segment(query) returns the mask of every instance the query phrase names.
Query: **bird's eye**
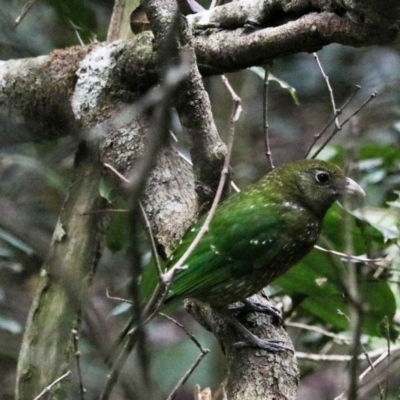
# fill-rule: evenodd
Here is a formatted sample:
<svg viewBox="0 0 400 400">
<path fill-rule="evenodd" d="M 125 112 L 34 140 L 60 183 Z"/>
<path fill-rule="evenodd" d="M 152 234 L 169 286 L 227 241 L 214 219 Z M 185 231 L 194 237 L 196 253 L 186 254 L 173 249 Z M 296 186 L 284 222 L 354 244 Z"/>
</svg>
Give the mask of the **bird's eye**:
<svg viewBox="0 0 400 400">
<path fill-rule="evenodd" d="M 328 183 L 330 179 L 330 176 L 328 172 L 321 171 L 316 173 L 315 178 L 316 182 L 323 185 Z"/>
</svg>

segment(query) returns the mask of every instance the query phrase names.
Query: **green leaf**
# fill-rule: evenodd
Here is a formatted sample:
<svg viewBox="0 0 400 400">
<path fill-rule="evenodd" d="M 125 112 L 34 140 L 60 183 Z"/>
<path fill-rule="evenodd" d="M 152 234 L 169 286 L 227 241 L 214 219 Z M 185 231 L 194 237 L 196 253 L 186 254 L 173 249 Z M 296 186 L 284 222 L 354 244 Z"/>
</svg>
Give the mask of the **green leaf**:
<svg viewBox="0 0 400 400">
<path fill-rule="evenodd" d="M 345 265 L 339 256 L 317 250 L 313 250 L 298 264 L 277 280 L 276 284 L 282 287 L 283 291 L 290 296 L 302 298 L 301 308 L 324 322 L 342 330 L 349 330 L 348 318 L 349 314 L 348 302 L 344 294 L 339 275 L 345 276 L 347 268 L 359 268 L 357 263 Z M 362 300 L 365 311 L 363 318 L 363 333 L 374 336 L 383 337 L 387 335 L 384 328 L 385 317 L 389 322 L 389 333 L 392 338 L 397 335 L 393 328 L 393 320 L 396 309 L 396 303 L 393 291 L 388 283 L 384 281 L 379 281 L 367 274 L 359 275 L 358 291 Z M 344 252 L 346 235 L 341 234 L 343 230 L 343 216 L 344 210 L 336 204 L 330 211 L 325 219 L 323 233 L 326 243 L 331 245 L 335 250 Z M 365 239 L 356 225 L 357 220 L 353 214 L 353 219 L 351 235 L 356 255 L 366 253 L 365 244 Z M 383 237 L 378 235 L 381 243 Z"/>
<path fill-rule="evenodd" d="M 289 92 L 296 105 L 299 105 L 300 103 L 298 98 L 296 89 L 285 81 L 278 78 L 274 75 L 270 73 L 268 75 L 268 81 L 274 81 L 278 83 L 281 87 Z M 256 66 L 254 67 L 248 68 L 253 72 L 263 80 L 264 80 L 265 73 L 265 69 L 261 67 Z"/>
<path fill-rule="evenodd" d="M 386 208 L 374 207 L 366 206 L 353 211 L 351 213 L 361 220 L 367 222 L 381 232 L 384 238 L 385 242 L 391 239 L 395 239 L 400 236 L 399 231 L 398 225 L 399 215 L 398 211 L 390 208 Z"/>
</svg>

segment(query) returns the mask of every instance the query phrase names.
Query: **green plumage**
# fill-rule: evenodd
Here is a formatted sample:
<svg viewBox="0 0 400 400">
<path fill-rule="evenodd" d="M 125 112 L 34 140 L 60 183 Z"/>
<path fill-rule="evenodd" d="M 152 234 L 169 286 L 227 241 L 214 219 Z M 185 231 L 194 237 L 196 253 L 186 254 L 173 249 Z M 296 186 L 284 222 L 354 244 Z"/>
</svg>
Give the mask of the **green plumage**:
<svg viewBox="0 0 400 400">
<path fill-rule="evenodd" d="M 241 300 L 254 294 L 284 273 L 312 249 L 319 235 L 323 219 L 330 206 L 344 193 L 363 193 L 362 189 L 353 181 L 345 176 L 341 170 L 333 164 L 317 160 L 303 160 L 278 167 L 245 190 L 232 196 L 219 206 L 210 224 L 209 229 L 186 262 L 187 269 L 177 271 L 164 304 L 171 304 L 187 298 L 195 298 L 209 303 L 216 308 L 223 308 L 233 302 Z M 205 216 L 190 228 L 175 251 L 165 265 L 166 270 L 171 268 L 185 252 L 196 236 L 204 221 Z M 157 278 L 154 274 L 152 278 L 143 278 L 146 293 L 157 285 Z"/>
</svg>

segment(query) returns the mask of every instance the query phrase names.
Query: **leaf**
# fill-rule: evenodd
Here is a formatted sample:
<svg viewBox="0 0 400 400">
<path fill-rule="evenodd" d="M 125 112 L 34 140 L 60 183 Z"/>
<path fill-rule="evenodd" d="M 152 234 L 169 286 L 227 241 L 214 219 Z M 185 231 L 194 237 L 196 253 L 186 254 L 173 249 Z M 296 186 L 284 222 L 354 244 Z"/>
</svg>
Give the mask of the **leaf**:
<svg viewBox="0 0 400 400">
<path fill-rule="evenodd" d="M 394 201 L 388 201 L 387 204 L 392 207 L 399 208 L 400 208 L 400 191 L 395 190 L 394 193 L 399 197 Z"/>
<path fill-rule="evenodd" d="M 22 327 L 20 323 L 14 320 L 0 315 L 0 329 L 3 330 L 7 331 L 13 334 L 18 334 L 22 332 Z"/>
<path fill-rule="evenodd" d="M 290 94 L 296 105 L 297 105 L 301 104 L 298 98 L 296 89 L 290 85 L 285 81 L 278 78 L 274 75 L 270 73 L 268 75 L 268 81 L 274 81 L 278 83 L 281 87 L 282 88 L 287 90 Z M 265 69 L 257 66 L 258 67 L 252 67 L 248 69 L 252 71 L 253 72 L 263 80 L 264 80 L 265 73 Z"/>
<path fill-rule="evenodd" d="M 15 248 L 20 250 L 29 255 L 32 255 L 34 252 L 33 248 L 28 244 L 25 242 L 21 240 L 12 234 L 0 228 L 0 238 Z"/>
<path fill-rule="evenodd" d="M 342 273 L 339 269 L 343 268 L 343 274 L 345 274 L 345 268 L 359 268 L 356 263 L 348 267 L 342 263 L 340 257 L 319 251 L 313 250 L 298 264 L 277 280 L 276 284 L 280 286 L 285 293 L 293 297 L 299 297 L 303 299 L 300 308 L 312 314 L 322 321 L 342 330 L 349 330 L 348 318 L 349 314 L 348 302 L 346 298 L 338 275 Z M 363 320 L 363 333 L 384 338 L 387 334 L 383 328 L 385 317 L 389 322 L 389 331 L 392 338 L 397 335 L 393 328 L 393 320 L 396 309 L 396 303 L 393 291 L 388 283 L 384 281 L 379 281 L 367 274 L 359 276 L 358 290 L 366 311 Z M 343 230 L 343 210 L 336 204 L 330 211 L 325 219 L 323 233 L 327 244 L 331 244 L 336 251 L 344 251 L 345 243 L 345 235 L 341 234 Z M 365 254 L 365 241 L 356 225 L 357 218 L 353 215 L 354 220 L 351 234 L 356 254 Z M 379 234 L 380 243 L 383 239 Z"/>
<path fill-rule="evenodd" d="M 124 302 L 113 308 L 113 309 L 109 315 L 116 316 L 120 315 L 128 311 L 132 306 L 130 303 Z"/>
<path fill-rule="evenodd" d="M 352 211 L 352 214 L 361 220 L 367 222 L 381 232 L 384 238 L 385 243 L 386 242 L 391 239 L 397 239 L 400 235 L 399 229 L 397 225 L 398 224 L 399 214 L 396 210 L 389 208 L 385 208 L 366 206 Z"/>
</svg>

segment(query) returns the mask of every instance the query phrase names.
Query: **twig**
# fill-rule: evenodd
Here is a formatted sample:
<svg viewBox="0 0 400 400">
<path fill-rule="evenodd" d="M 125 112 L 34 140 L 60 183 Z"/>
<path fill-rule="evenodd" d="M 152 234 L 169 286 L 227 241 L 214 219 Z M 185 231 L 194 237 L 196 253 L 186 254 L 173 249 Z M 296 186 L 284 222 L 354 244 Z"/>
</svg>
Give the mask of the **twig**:
<svg viewBox="0 0 400 400">
<path fill-rule="evenodd" d="M 269 66 L 265 66 L 264 82 L 263 105 L 263 114 L 264 130 L 265 152 L 269 165 L 269 169 L 272 170 L 275 168 L 273 162 L 271 150 L 270 146 L 269 129 L 268 115 L 269 101 Z"/>
<path fill-rule="evenodd" d="M 139 205 L 143 220 L 144 220 L 144 225 L 147 232 L 148 237 L 150 241 L 151 246 L 152 256 L 156 263 L 157 270 L 160 277 L 162 276 L 161 264 L 158 252 L 156 246 L 155 240 L 151 227 L 149 220 L 143 206 L 141 201 L 139 201 Z"/>
<path fill-rule="evenodd" d="M 375 362 L 370 363 L 369 367 L 358 377 L 359 382 L 363 381 L 366 376 L 372 371 L 375 371 L 376 367 L 384 360 L 389 357 L 389 352 L 386 348 L 381 355 L 377 354 L 378 351 L 382 351 L 382 349 L 379 349 L 372 352 L 365 354 L 360 355 L 359 360 L 365 360 L 369 358 L 372 358 L 379 355 L 379 358 L 374 361 Z M 344 391 L 338 396 L 333 400 L 342 400 L 350 398 L 346 395 L 347 391 Z M 400 345 L 392 346 L 391 353 L 392 355 L 400 349 Z M 376 375 L 376 379 L 380 379 L 378 372 Z M 364 383 L 363 389 L 369 383 Z M 360 356 L 364 356 L 362 359 Z M 386 368 L 385 370 L 383 372 L 386 372 Z M 381 370 L 380 375 L 382 374 Z M 369 385 L 371 386 L 371 382 Z M 367 388 L 368 391 L 368 385 Z M 349 357 L 351 356 L 346 356 Z"/>
<path fill-rule="evenodd" d="M 369 366 L 364 372 L 359 375 L 359 381 L 361 382 L 366 375 L 371 371 L 375 371 L 375 375 L 378 379 L 378 376 L 375 369 L 375 365 L 372 361 L 368 354 L 363 344 L 362 346 L 364 355 L 365 355 L 368 362 Z M 382 389 L 380 383 L 378 383 L 379 389 L 382 397 Z"/>
<path fill-rule="evenodd" d="M 323 77 L 324 77 L 329 92 L 334 115 L 336 128 L 340 131 L 341 127 L 338 117 L 338 110 L 336 107 L 333 91 L 330 83 L 329 78 L 325 73 L 321 63 L 317 54 L 314 51 L 313 55 L 316 60 L 317 63 Z"/>
<path fill-rule="evenodd" d="M 14 28 L 15 28 L 21 23 L 22 19 L 26 16 L 30 9 L 35 3 L 38 0 L 30 0 L 26 2 L 22 9 L 20 14 L 19 14 L 15 20 L 14 24 Z"/>
<path fill-rule="evenodd" d="M 103 163 L 104 167 L 105 167 L 115 174 L 116 176 L 126 184 L 129 184 L 129 179 L 128 179 L 112 166 L 111 164 L 107 163 Z"/>
<path fill-rule="evenodd" d="M 185 156 L 182 152 L 178 150 L 178 153 L 181 158 L 190 165 L 192 166 L 193 164 L 189 158 Z M 236 191 L 234 192 L 240 192 L 240 190 L 233 180 L 231 180 L 230 183 L 231 187 Z"/>
<path fill-rule="evenodd" d="M 37 396 L 32 400 L 37 400 L 44 396 L 47 393 L 58 383 L 62 380 L 69 376 L 71 373 L 71 372 L 69 369 L 67 372 L 58 378 L 52 383 L 48 386 Z"/>
<path fill-rule="evenodd" d="M 109 288 L 107 286 L 106 291 L 106 296 L 108 299 L 116 301 L 121 302 L 132 304 L 134 303 L 131 300 L 119 297 L 113 296 L 111 296 L 109 292 Z"/>
<path fill-rule="evenodd" d="M 183 330 L 188 337 L 192 340 L 199 349 L 201 353 L 200 353 L 198 357 L 189 369 L 177 383 L 168 397 L 167 400 L 172 400 L 176 394 L 179 389 L 180 389 L 190 376 L 197 367 L 204 357 L 209 353 L 209 349 L 203 347 L 196 337 L 186 329 L 186 327 L 174 319 L 162 313 L 158 313 L 163 317 L 172 322 Z"/>
<path fill-rule="evenodd" d="M 315 244 L 314 248 L 320 251 L 332 254 L 339 256 L 348 261 L 359 262 L 371 264 L 375 264 L 377 266 L 381 268 L 388 268 L 387 265 L 391 264 L 393 260 L 389 260 L 384 258 L 380 258 L 372 259 L 361 256 L 358 256 L 350 255 L 337 251 L 329 249 L 316 245 Z"/>
<path fill-rule="evenodd" d="M 234 102 L 232 111 L 227 155 L 225 159 L 223 168 L 221 172 L 221 176 L 214 200 L 206 220 L 196 237 L 182 257 L 178 261 L 167 273 L 161 275 L 163 285 L 159 284 L 154 292 L 150 301 L 147 305 L 142 315 L 147 320 L 138 322 L 135 327 L 128 332 L 129 338 L 120 354 L 114 363 L 107 382 L 104 392 L 110 390 L 107 386 L 114 385 L 120 370 L 124 364 L 129 354 L 135 346 L 138 333 L 138 329 L 147 323 L 157 313 L 159 308 L 162 304 L 168 292 L 168 288 L 171 283 L 174 273 L 179 270 L 186 267 L 184 263 L 197 245 L 207 230 L 213 216 L 218 205 L 225 184 L 229 169 L 230 156 L 232 151 L 233 142 L 236 123 L 240 116 L 242 109 L 239 96 L 233 96 Z M 103 400 L 108 398 L 104 396 L 100 398 Z M 147 317 L 148 312 L 152 313 Z M 159 293 L 162 293 L 161 298 Z"/>
<path fill-rule="evenodd" d="M 95 211 L 87 212 L 82 213 L 81 215 L 86 216 L 84 215 L 98 214 L 117 213 L 127 213 L 130 211 L 126 209 L 114 209 L 108 208 L 106 209 L 100 209 Z"/>
<path fill-rule="evenodd" d="M 185 332 L 185 333 L 196 345 L 202 352 L 209 352 L 209 350 L 204 348 L 194 335 L 190 332 L 189 332 L 185 326 L 173 318 L 163 313 L 159 313 L 159 315 L 175 324 L 176 325 Z"/>
<path fill-rule="evenodd" d="M 335 120 L 337 116 L 341 115 L 341 114 L 350 102 L 361 88 L 359 85 L 356 85 L 353 91 L 349 97 L 345 102 L 337 111 L 336 115 L 333 116 L 319 133 L 314 135 L 314 138 L 307 152 L 306 153 L 305 158 L 308 158 L 307 157 L 312 150 L 317 141 L 318 141 Z"/>
<path fill-rule="evenodd" d="M 79 386 L 80 396 L 81 400 L 84 400 L 85 396 L 86 390 L 83 385 L 82 372 L 81 373 L 80 358 L 81 354 L 79 350 L 79 335 L 77 330 L 73 329 L 72 331 L 74 347 L 75 354 L 76 360 L 78 377 L 79 381 Z"/>
<path fill-rule="evenodd" d="M 384 353 L 381 354 L 379 358 L 378 358 L 373 362 L 371 362 L 370 366 L 363 372 L 360 374 L 359 379 L 360 381 L 364 379 L 367 374 L 368 374 L 378 365 L 384 360 L 390 356 L 390 350 L 387 349 Z M 370 354 L 366 353 L 366 359 L 368 358 L 370 359 L 371 358 Z"/>
<path fill-rule="evenodd" d="M 352 359 L 352 355 L 340 355 L 336 354 L 332 355 L 315 354 L 296 351 L 296 358 L 320 362 L 348 362 Z M 368 357 L 372 359 L 376 357 L 380 357 L 373 362 L 374 366 L 375 366 L 388 356 L 387 346 L 386 348 L 381 348 L 368 352 Z M 367 356 L 362 353 L 357 356 L 357 361 L 363 361 L 367 360 Z M 392 354 L 396 352 L 400 351 L 400 344 L 392 346 L 391 351 Z"/>
<path fill-rule="evenodd" d="M 387 360 L 387 366 L 388 370 L 387 377 L 385 383 L 385 391 L 386 395 L 388 393 L 389 383 L 389 376 L 391 372 L 390 370 L 391 362 L 391 345 L 390 341 L 389 322 L 387 316 L 385 316 L 384 319 L 384 323 L 386 336 L 387 344 L 387 351 L 388 355 Z M 382 395 L 382 388 L 381 390 L 380 389 Z"/>
<path fill-rule="evenodd" d="M 236 123 L 239 118 L 242 111 L 241 103 L 239 98 L 239 100 L 235 100 L 231 116 L 230 131 L 228 145 L 227 144 L 228 149 L 227 154 L 225 158 L 223 167 L 221 173 L 221 177 L 218 186 L 216 194 L 209 212 L 205 221 L 195 238 L 184 254 L 182 256 L 175 265 L 175 267 L 181 267 L 185 262 L 198 244 L 204 235 L 208 230 L 209 225 L 213 217 L 218 205 L 222 195 L 223 190 L 229 171 L 229 167 L 230 159 L 232 151 L 235 128 Z"/>
<path fill-rule="evenodd" d="M 285 325 L 298 328 L 316 332 L 328 337 L 332 338 L 338 341 L 348 344 L 351 342 L 351 339 L 335 334 L 318 327 L 295 322 L 285 321 Z"/>
<path fill-rule="evenodd" d="M 168 397 L 167 400 L 172 400 L 181 386 L 185 383 L 190 376 L 200 363 L 204 357 L 208 354 L 209 350 L 205 349 L 208 351 L 204 352 L 201 352 L 198 357 L 192 365 L 186 372 L 182 378 L 178 381 L 171 393 Z"/>
<path fill-rule="evenodd" d="M 354 117 L 357 114 L 371 101 L 376 97 L 377 93 L 378 92 L 373 92 L 367 100 L 359 107 L 346 119 L 342 122 L 341 127 L 341 128 L 348 123 L 350 119 Z M 338 131 L 336 127 L 331 134 L 320 147 L 311 157 L 311 159 L 313 159 L 317 157 L 317 156 L 325 147 L 332 139 Z"/>
<path fill-rule="evenodd" d="M 162 275 L 160 259 L 157 251 L 154 236 L 146 213 L 141 202 L 139 200 L 139 207 L 144 221 L 144 225 L 146 229 L 150 242 L 151 246 L 153 259 L 155 260 L 159 275 L 160 276 Z M 129 184 L 129 180 L 111 165 L 107 163 L 102 164 L 111 171 L 123 181 L 124 183 Z"/>
</svg>

